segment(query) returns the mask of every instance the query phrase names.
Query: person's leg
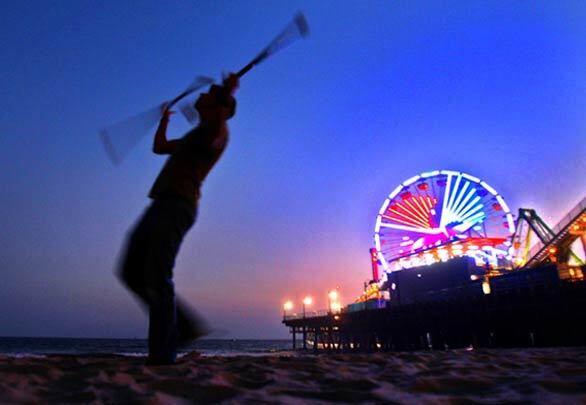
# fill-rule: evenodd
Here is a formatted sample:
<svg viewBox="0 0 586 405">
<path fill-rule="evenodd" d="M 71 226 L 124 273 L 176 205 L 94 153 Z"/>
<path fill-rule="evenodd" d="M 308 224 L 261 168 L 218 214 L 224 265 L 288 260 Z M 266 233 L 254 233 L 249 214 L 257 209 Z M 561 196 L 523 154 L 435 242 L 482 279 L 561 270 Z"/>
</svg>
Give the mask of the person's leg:
<svg viewBox="0 0 586 405">
<path fill-rule="evenodd" d="M 176 357 L 176 343 L 177 339 L 176 324 L 176 318 L 173 281 L 170 279 L 159 281 L 159 286 L 155 289 L 147 288 L 147 293 L 149 297 L 149 324 L 148 335 L 149 361 L 153 364 L 170 364 L 174 362 Z"/>
<path fill-rule="evenodd" d="M 177 297 L 176 300 L 176 308 L 177 330 L 178 335 L 177 338 L 177 347 L 183 347 L 197 339 L 210 333 L 209 328 L 203 318 L 201 317 L 182 300 Z"/>
<path fill-rule="evenodd" d="M 172 201 L 156 202 L 155 219 L 149 230 L 149 248 L 145 264 L 145 290 L 149 306 L 149 362 L 163 364 L 174 362 L 176 356 L 177 336 L 177 323 L 175 297 L 173 278 L 173 269 L 176 257 L 185 234 L 193 223 L 193 214 L 185 211 L 182 206 Z"/>
<path fill-rule="evenodd" d="M 127 239 L 125 248 L 123 250 L 123 254 L 119 263 L 117 274 L 122 283 L 140 299 L 144 305 L 148 305 L 145 289 L 145 277 L 144 270 L 149 248 L 148 244 L 149 234 L 149 228 L 153 214 L 152 204 L 145 212 L 130 233 Z"/>
</svg>

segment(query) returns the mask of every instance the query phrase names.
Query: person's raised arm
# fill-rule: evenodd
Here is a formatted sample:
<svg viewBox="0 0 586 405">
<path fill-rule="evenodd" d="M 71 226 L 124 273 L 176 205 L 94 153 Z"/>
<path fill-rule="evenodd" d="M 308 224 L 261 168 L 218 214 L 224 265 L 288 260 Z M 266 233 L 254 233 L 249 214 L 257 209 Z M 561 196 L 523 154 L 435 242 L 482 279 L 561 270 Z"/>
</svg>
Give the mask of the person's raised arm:
<svg viewBox="0 0 586 405">
<path fill-rule="evenodd" d="M 226 88 L 230 95 L 233 95 L 238 88 L 239 86 L 239 78 L 236 74 L 232 73 L 227 74 L 223 79 L 223 87 Z"/>
<path fill-rule="evenodd" d="M 155 135 L 153 145 L 153 152 L 156 154 L 161 154 L 161 155 L 173 153 L 178 143 L 178 140 L 167 140 L 167 129 L 170 116 L 175 113 L 167 108 L 165 108 Z"/>
</svg>

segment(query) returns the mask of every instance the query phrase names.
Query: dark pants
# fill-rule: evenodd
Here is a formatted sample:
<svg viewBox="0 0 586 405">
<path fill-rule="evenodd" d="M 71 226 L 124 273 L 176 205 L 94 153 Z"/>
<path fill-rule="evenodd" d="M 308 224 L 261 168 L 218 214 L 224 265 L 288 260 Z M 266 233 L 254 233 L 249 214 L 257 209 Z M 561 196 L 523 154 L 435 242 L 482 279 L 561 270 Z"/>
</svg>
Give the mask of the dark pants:
<svg viewBox="0 0 586 405">
<path fill-rule="evenodd" d="M 125 254 L 122 258 L 120 276 L 125 285 L 139 297 L 149 310 L 149 360 L 156 362 L 174 362 L 176 355 L 177 345 L 182 333 L 187 333 L 192 323 L 190 312 L 184 304 L 176 302 L 173 279 L 173 268 L 182 240 L 195 221 L 196 209 L 184 200 L 167 198 L 153 201 L 131 233 L 128 240 Z"/>
</svg>

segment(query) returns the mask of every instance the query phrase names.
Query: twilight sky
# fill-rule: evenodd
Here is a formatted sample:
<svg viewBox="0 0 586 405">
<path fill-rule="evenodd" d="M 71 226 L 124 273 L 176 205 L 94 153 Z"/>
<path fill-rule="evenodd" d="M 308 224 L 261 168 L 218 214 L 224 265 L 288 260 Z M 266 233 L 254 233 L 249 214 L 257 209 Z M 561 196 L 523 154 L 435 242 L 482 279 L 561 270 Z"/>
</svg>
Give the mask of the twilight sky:
<svg viewBox="0 0 586 405">
<path fill-rule="evenodd" d="M 338 285 L 345 304 L 353 300 L 370 274 L 369 253 L 376 214 L 386 195 L 399 183 L 420 172 L 437 169 L 461 170 L 482 178 L 504 196 L 514 212 L 520 207 L 535 208 L 552 225 L 586 193 L 586 3 L 582 1 L 294 1 L 41 1 L 3 2 L 0 8 L 0 246 L 0 336 L 145 337 L 147 320 L 138 305 L 112 275 L 125 235 L 147 205 L 146 193 L 165 159 L 150 153 L 151 138 L 146 137 L 119 168 L 111 165 L 97 136 L 99 128 L 156 104 L 182 90 L 197 73 L 220 77 L 222 71 L 239 69 L 264 46 L 299 9 L 305 12 L 312 34 L 256 68 L 242 80 L 228 149 L 205 183 L 197 222 L 184 242 L 175 270 L 177 290 L 206 316 L 222 338 L 285 338 L 288 332 L 280 323 L 282 299 L 292 298 L 298 306 L 304 294 L 314 295 L 317 308 L 326 308 L 326 291 Z M 181 116 L 175 115 L 168 135 L 180 136 L 188 127 Z"/>
</svg>

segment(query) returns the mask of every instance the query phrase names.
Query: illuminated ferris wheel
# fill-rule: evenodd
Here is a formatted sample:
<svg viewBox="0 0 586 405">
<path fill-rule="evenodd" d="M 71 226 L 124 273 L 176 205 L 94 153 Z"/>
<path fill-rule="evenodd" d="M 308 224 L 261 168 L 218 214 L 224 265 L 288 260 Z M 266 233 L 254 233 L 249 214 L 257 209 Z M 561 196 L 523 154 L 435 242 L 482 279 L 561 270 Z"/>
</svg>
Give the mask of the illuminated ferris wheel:
<svg viewBox="0 0 586 405">
<path fill-rule="evenodd" d="M 510 237 L 514 231 L 515 227 L 512 215 L 503 198 L 488 184 L 476 177 L 461 172 L 445 170 L 437 170 L 415 176 L 405 181 L 393 190 L 383 203 L 376 220 L 374 240 L 379 260 L 386 271 L 392 271 L 444 261 L 461 256 L 472 256 L 479 265 L 495 267 L 503 260 L 509 260 Z"/>
</svg>

